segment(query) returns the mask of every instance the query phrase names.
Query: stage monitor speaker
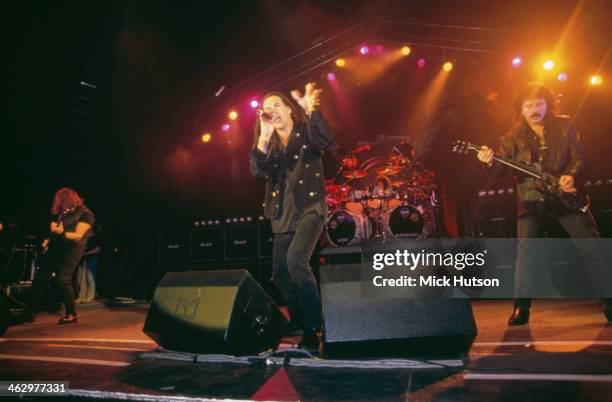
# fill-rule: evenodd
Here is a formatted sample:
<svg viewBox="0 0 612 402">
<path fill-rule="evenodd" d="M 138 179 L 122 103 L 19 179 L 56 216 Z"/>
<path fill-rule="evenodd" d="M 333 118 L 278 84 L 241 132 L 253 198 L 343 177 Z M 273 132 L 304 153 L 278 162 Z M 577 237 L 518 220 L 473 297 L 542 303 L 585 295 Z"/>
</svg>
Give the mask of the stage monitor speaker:
<svg viewBox="0 0 612 402">
<path fill-rule="evenodd" d="M 364 297 L 360 280 L 361 268 L 359 264 L 321 266 L 320 272 L 322 300 L 325 331 L 324 354 L 328 357 L 425 356 L 450 356 L 467 353 L 476 336 L 477 331 L 470 303 L 468 299 L 421 299 Z"/>
<path fill-rule="evenodd" d="M 287 321 L 272 300 L 245 270 L 222 271 L 167 273 L 157 287 L 143 330 L 150 337 L 164 348 L 195 353 L 217 353 L 237 355 L 257 353 L 277 346 Z"/>
<path fill-rule="evenodd" d="M 242 225 L 238 226 L 229 226 L 225 228 L 225 257 L 227 260 L 246 259 L 256 259 L 258 256 L 258 236 L 257 225 Z"/>
<path fill-rule="evenodd" d="M 224 228 L 220 227 L 212 227 L 208 228 L 198 229 L 192 231 L 191 236 L 191 261 L 222 261 L 224 258 Z"/>
<path fill-rule="evenodd" d="M 189 255 L 189 233 L 185 230 L 163 230 L 159 232 L 159 263 L 165 264 L 170 263 L 174 263 L 187 262 Z"/>
</svg>

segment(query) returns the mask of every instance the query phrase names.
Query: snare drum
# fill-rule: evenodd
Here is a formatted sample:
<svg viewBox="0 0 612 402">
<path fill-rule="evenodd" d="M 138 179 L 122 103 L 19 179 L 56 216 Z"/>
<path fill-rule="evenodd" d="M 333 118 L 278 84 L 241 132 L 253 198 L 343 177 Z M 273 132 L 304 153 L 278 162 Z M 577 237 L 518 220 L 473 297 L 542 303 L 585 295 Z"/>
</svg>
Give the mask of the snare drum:
<svg viewBox="0 0 612 402">
<path fill-rule="evenodd" d="M 362 214 L 356 214 L 349 211 L 341 211 L 330 213 L 326 223 L 326 233 L 328 241 L 334 246 L 339 247 L 359 244 L 363 241 L 371 236 L 372 230 L 369 219 Z"/>
</svg>

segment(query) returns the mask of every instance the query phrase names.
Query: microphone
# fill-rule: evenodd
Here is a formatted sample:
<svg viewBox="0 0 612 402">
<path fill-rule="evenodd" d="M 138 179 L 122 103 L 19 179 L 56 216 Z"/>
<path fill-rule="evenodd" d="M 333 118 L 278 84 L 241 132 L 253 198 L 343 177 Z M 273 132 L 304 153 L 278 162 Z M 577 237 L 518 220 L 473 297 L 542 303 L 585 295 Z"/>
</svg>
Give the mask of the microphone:
<svg viewBox="0 0 612 402">
<path fill-rule="evenodd" d="M 264 112 L 263 110 L 259 109 L 257 112 L 257 114 L 265 120 L 269 120 L 268 121 L 272 119 L 272 114 Z"/>
<path fill-rule="evenodd" d="M 371 145 L 367 144 L 369 145 L 364 145 L 357 148 L 350 153 L 355 154 L 371 150 Z"/>
</svg>

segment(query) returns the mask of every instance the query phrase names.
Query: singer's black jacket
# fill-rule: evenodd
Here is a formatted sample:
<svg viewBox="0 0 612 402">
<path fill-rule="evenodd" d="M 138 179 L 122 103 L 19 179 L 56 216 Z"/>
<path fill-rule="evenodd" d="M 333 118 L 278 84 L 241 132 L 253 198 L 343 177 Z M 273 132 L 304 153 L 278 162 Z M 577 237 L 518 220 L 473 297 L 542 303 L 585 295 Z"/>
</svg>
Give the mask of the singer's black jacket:
<svg viewBox="0 0 612 402">
<path fill-rule="evenodd" d="M 578 134 L 567 116 L 555 116 L 545 128 L 545 149 L 539 150 L 539 141 L 530 127 L 525 121 L 516 129 L 509 132 L 502 137 L 496 153 L 514 161 L 526 164 L 532 164 L 538 161 L 540 152 L 544 152 L 544 159 L 542 165 L 542 169 L 557 176 L 570 175 L 574 177 L 577 187 L 579 185 L 587 163 Z M 542 213 L 546 197 L 537 189 L 533 178 L 525 176 L 521 172 L 516 172 L 518 184 L 517 195 L 518 207 L 517 212 L 519 217 L 527 213 L 536 214 Z M 509 168 L 495 160 L 489 171 L 494 176 L 502 176 Z"/>
<path fill-rule="evenodd" d="M 280 183 L 287 174 L 289 188 L 291 189 L 295 205 L 301 210 L 306 210 L 309 206 L 322 201 L 325 197 L 323 166 L 321 157 L 325 149 L 334 143 L 334 137 L 322 114 L 318 111 L 314 111 L 309 119 L 295 127 L 289 139 L 285 152 L 280 151 L 278 135 L 272 135 L 267 155 L 255 148 L 250 153 L 250 170 L 254 176 L 266 179 L 266 185 L 264 205 L 264 215 L 269 219 L 278 219 L 280 211 L 279 205 L 283 202 L 283 195 L 280 189 Z"/>
</svg>

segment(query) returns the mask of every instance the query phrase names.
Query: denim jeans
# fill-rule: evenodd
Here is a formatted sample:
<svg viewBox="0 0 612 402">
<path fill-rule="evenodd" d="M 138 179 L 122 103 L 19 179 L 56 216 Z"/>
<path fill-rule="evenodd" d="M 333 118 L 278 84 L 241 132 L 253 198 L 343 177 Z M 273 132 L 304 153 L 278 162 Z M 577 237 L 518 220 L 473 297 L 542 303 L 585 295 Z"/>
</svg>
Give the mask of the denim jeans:
<svg viewBox="0 0 612 402">
<path fill-rule="evenodd" d="M 322 327 L 321 304 L 315 279 L 309 262 L 324 225 L 324 219 L 317 213 L 311 212 L 301 217 L 297 224 L 295 232 L 274 234 L 273 247 L 273 281 L 286 302 L 292 322 L 304 329 L 317 329 Z"/>
</svg>

